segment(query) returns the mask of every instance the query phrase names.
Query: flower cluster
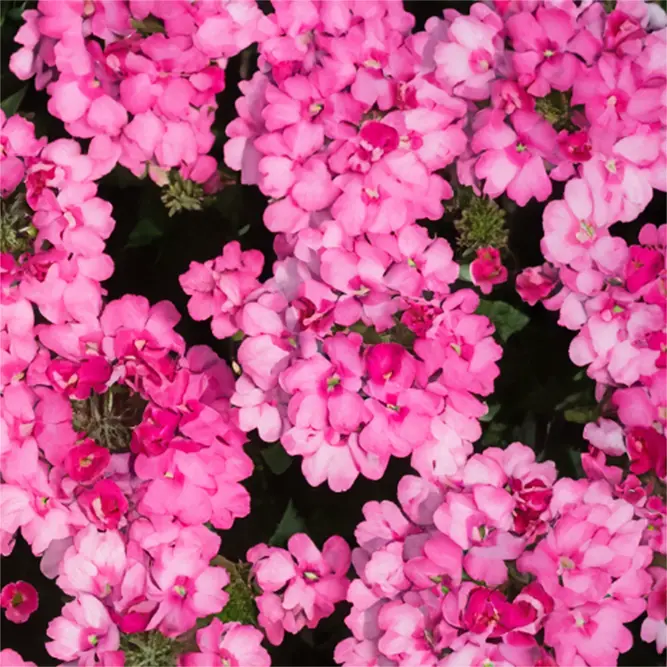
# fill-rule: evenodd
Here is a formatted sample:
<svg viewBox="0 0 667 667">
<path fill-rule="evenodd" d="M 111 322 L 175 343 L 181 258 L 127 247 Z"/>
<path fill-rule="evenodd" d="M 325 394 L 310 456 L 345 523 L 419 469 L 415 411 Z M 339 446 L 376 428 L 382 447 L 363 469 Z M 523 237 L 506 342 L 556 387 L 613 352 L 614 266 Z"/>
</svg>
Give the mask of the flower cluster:
<svg viewBox="0 0 667 667">
<path fill-rule="evenodd" d="M 408 33 L 415 20 L 399 3 L 388 1 L 371 4 L 341 1 L 334 12 L 324 3 L 279 3 L 271 18 L 277 27 L 277 34 L 259 44 L 261 70 L 241 86 L 244 95 L 237 104 L 238 118 L 228 126 L 224 157 L 228 166 L 242 171 L 243 183 L 255 183 L 273 200 L 263 216 L 268 229 L 286 235 L 284 242 L 291 246 L 299 232 L 297 257 L 329 244 L 349 246 L 361 234 L 393 235 L 421 218 L 436 220 L 443 214 L 442 200 L 452 196 L 452 188 L 437 172 L 453 162 L 467 145 L 462 125 L 467 105 L 434 86 L 421 68 L 424 43 Z"/>
<path fill-rule="evenodd" d="M 98 197 L 94 181 L 110 171 L 113 165 L 104 155 L 105 138 L 91 140 L 87 154 L 82 153 L 80 146 L 75 140 L 61 139 L 47 144 L 45 139 L 36 139 L 33 125 L 19 116 L 8 118 L 0 110 L 0 141 L 3 148 L 1 190 L 3 199 L 2 232 L 2 291 L 5 314 L 1 328 L 11 334 L 3 338 L 2 387 L 31 362 L 35 353 L 32 330 L 34 318 L 30 304 L 34 304 L 44 318 L 56 325 L 70 321 L 92 322 L 99 316 L 105 292 L 100 283 L 111 276 L 114 262 L 104 252 L 105 242 L 115 227 L 109 203 Z"/>
<path fill-rule="evenodd" d="M 235 622 L 223 623 L 215 617 L 208 626 L 197 631 L 197 644 L 200 652 L 182 654 L 178 660 L 177 667 L 209 667 L 216 664 L 229 665 L 250 665 L 254 667 L 269 667 L 271 663 L 269 654 L 261 645 L 262 633 L 253 627 L 239 624 Z"/>
<path fill-rule="evenodd" d="M 347 597 L 354 607 L 345 622 L 354 635 L 337 645 L 336 661 L 345 665 L 375 664 L 480 665 L 496 662 L 509 665 L 616 664 L 619 652 L 627 651 L 633 640 L 624 624 L 639 616 L 646 606 L 645 597 L 651 586 L 651 547 L 639 545 L 647 521 L 634 519 L 631 503 L 614 497 L 607 481 L 558 480 L 552 463 L 536 463 L 533 450 L 517 442 L 503 450 L 490 448 L 469 458 L 458 472 L 454 485 L 440 486 L 418 477 L 404 477 L 397 488 L 400 507 L 388 501 L 367 503 L 356 534 L 359 547 L 353 551 L 353 563 L 360 578 L 351 583 Z M 535 639 L 544 630 L 542 644 Z"/>
<path fill-rule="evenodd" d="M 254 468 L 243 448 L 249 431 L 299 457 L 308 484 L 346 492 L 359 476 L 379 481 L 393 457 L 408 458 L 417 474 L 402 477 L 397 500 L 366 503 L 353 552 L 341 537 L 331 536 L 320 549 L 303 532 L 292 535 L 285 549 L 260 543 L 247 552 L 261 625 L 271 645 L 318 623 L 346 599 L 353 607 L 345 623 L 353 634 L 336 647 L 336 662 L 347 665 L 613 665 L 633 644 L 627 624 L 646 612 L 640 636 L 663 650 L 667 641 L 664 556 L 667 399 L 667 226 L 644 225 L 635 245 L 611 233 L 614 223 L 634 221 L 657 190 L 666 190 L 665 13 L 652 3 L 618 0 L 611 11 L 601 2 L 495 0 L 471 5 L 467 16 L 449 8 L 413 33 L 414 19 L 397 0 L 277 0 L 267 16 L 253 0 L 72 0 L 39 3 L 25 14 L 10 69 L 48 93 L 48 109 L 76 139 L 39 140 L 30 121 L 0 112 L 2 363 L 0 371 L 0 553 L 9 555 L 19 530 L 48 575 L 71 598 L 48 627 L 48 653 L 67 664 L 121 666 L 138 650 L 143 664 L 270 665 L 259 629 L 215 617 L 228 601 L 230 576 L 217 562 L 222 532 L 250 511 L 250 495 L 242 484 Z M 502 352 L 476 292 L 456 281 L 466 278 L 449 243 L 417 222 L 442 220 L 454 181 L 481 196 L 507 198 L 519 206 L 550 198 L 555 180 L 564 182 L 563 195 L 543 210 L 543 266 L 526 268 L 515 281 L 523 300 L 560 311 L 560 324 L 576 332 L 569 356 L 596 381 L 601 418 L 586 425 L 582 479 L 557 478 L 557 468 L 520 443 L 475 453 Z M 263 218 L 278 258 L 263 283 L 264 257 L 232 240 L 209 262 L 193 262 L 180 279 L 193 320 L 210 320 L 214 337 L 239 343 L 231 367 L 207 346 L 190 347 L 174 329 L 181 318 L 174 305 L 128 294 L 109 302 L 102 284 L 114 271 L 104 246 L 114 227 L 111 205 L 99 197 L 95 182 L 118 164 L 164 185 L 173 176 L 194 210 L 195 188 L 212 194 L 220 186 L 212 125 L 228 59 L 257 41 L 259 71 L 243 82 L 224 148 L 225 163 L 270 199 Z M 509 277 L 499 255 L 508 238 L 497 203 L 477 198 L 490 234 L 470 244 L 469 281 L 485 295 Z M 0 596 L 7 619 L 23 623 L 37 606 L 36 591 L 26 582 L 14 582 Z M 29 664 L 5 648 L 0 664 Z M 351 562 L 359 578 L 346 578 Z M 181 204 L 166 197 L 171 213 Z"/>
<path fill-rule="evenodd" d="M 63 122 L 71 136 L 85 138 L 104 137 L 103 150 L 105 158 L 114 163 L 118 162 L 142 178 L 147 172 L 157 183 L 164 183 L 168 170 L 178 169 L 182 177 L 205 184 L 210 191 L 218 186 L 217 160 L 208 154 L 215 140 L 211 128 L 217 106 L 215 96 L 224 89 L 226 61 L 257 40 L 262 33 L 263 15 L 254 0 L 191 3 L 186 0 L 135 3 L 124 0 L 79 0 L 62 4 L 39 0 L 36 8 L 23 12 L 24 22 L 15 39 L 23 47 L 11 56 L 10 70 L 23 81 L 34 76 L 37 89 L 45 88 L 49 96 L 48 112 Z"/>
<path fill-rule="evenodd" d="M 255 599 L 259 610 L 258 621 L 265 631 L 268 639 L 275 646 L 282 642 L 285 631 L 296 635 L 303 627 L 315 628 L 320 620 L 332 614 L 336 603 L 345 600 L 349 583 L 346 576 L 350 565 L 350 548 L 342 538 L 334 536 L 327 540 L 320 552 L 307 535 L 298 532 L 289 539 L 286 550 L 259 544 L 248 550 L 247 559 L 252 565 L 252 575 L 263 593 Z"/>
<path fill-rule="evenodd" d="M 17 116 L 3 122 L 3 195 L 14 196 L 13 217 L 3 219 L 3 231 L 16 232 L 2 255 L 3 277 L 2 451 L 0 455 L 1 554 L 10 554 L 18 529 L 42 562 L 42 571 L 73 599 L 49 625 L 47 651 L 60 660 L 82 664 L 123 665 L 122 636 L 148 630 L 173 638 L 194 627 L 196 620 L 221 611 L 227 600 L 228 571 L 209 565 L 220 549 L 220 537 L 207 527 L 226 529 L 250 510 L 250 497 L 240 482 L 251 475 L 253 464 L 242 448 L 246 440 L 230 402 L 235 379 L 228 365 L 206 346 L 187 348 L 174 328 L 180 317 L 171 302 L 152 305 L 143 297 L 129 295 L 103 304 L 101 281 L 110 275 L 114 266 L 104 252 L 104 241 L 113 227 L 110 205 L 97 197 L 94 179 L 109 169 L 109 163 L 95 159 L 95 143 L 85 155 L 72 139 L 48 143 L 35 139 L 32 125 Z M 24 622 L 37 605 L 37 595 L 31 585 L 19 581 L 2 589 L 2 604 L 10 621 Z M 15 190 L 19 181 L 25 182 L 25 193 Z M 7 652 L 2 661 L 15 659 Z"/>
<path fill-rule="evenodd" d="M 340 249 L 328 249 L 322 254 L 321 276 L 313 275 L 304 263 L 293 258 L 275 264 L 276 275 L 248 299 L 235 320 L 246 336 L 238 348 L 238 362 L 243 372 L 231 400 L 238 408 L 241 429 L 256 429 L 267 443 L 279 438 L 288 454 L 304 456 L 302 468 L 307 481 L 316 486 L 326 481 L 332 490 L 343 491 L 351 486 L 359 474 L 374 480 L 382 477 L 391 456 L 410 457 L 413 467 L 426 477 L 446 475 L 473 450 L 471 443 L 482 433 L 478 420 L 487 410 L 474 394 L 488 395 L 492 391 L 501 349 L 492 338 L 493 328 L 488 319 L 475 313 L 479 298 L 469 289 L 430 300 L 401 294 L 379 279 L 366 292 L 358 268 L 380 258 L 390 260 L 382 251 L 358 243 L 358 249 L 369 256 L 360 259 Z M 404 272 L 407 284 L 425 281 L 417 266 L 393 264 L 387 271 Z M 334 291 L 326 282 L 326 278 L 347 289 Z M 404 343 L 393 342 L 399 335 Z M 357 282 L 359 290 L 348 286 Z"/>
<path fill-rule="evenodd" d="M 251 287 L 242 268 L 223 274 L 225 306 L 235 314 L 232 328 L 246 335 L 237 353 L 241 373 L 232 402 L 238 406 L 242 429 L 257 428 L 264 441 L 280 440 L 289 454 L 303 456 L 303 473 L 313 486 L 326 482 L 335 491 L 347 490 L 359 475 L 379 480 L 392 456 L 412 456 L 412 465 L 426 476 L 441 475 L 472 451 L 471 443 L 481 433 L 477 419 L 487 410 L 476 396 L 491 393 L 501 352 L 488 319 L 474 313 L 479 301 L 472 291 L 449 292 L 459 273 L 450 245 L 415 223 L 420 218 L 438 219 L 443 213 L 442 200 L 453 192 L 440 173 L 465 149 L 464 118 L 467 104 L 442 90 L 422 68 L 425 43 L 409 33 L 414 19 L 396 3 L 344 3 L 333 13 L 325 2 L 303 5 L 279 4 L 271 17 L 278 34 L 260 43 L 260 72 L 240 86 L 245 95 L 236 104 L 240 116 L 227 127 L 226 164 L 242 171 L 243 183 L 256 183 L 271 200 L 263 218 L 269 230 L 279 233 L 274 246 L 279 257 L 270 280 L 250 294 L 239 309 L 234 299 Z M 184 288 L 191 294 L 194 276 L 192 270 L 181 278 Z M 225 255 L 210 266 L 226 265 Z"/>
<path fill-rule="evenodd" d="M 639 232 L 637 245 L 611 233 L 614 223 L 634 221 L 651 200 L 653 188 L 666 190 L 664 141 L 665 135 L 664 97 L 666 82 L 662 44 L 665 16 L 652 12 L 647 4 L 618 2 L 614 11 L 606 16 L 599 5 L 590 5 L 575 18 L 582 31 L 571 35 L 578 49 L 585 41 L 596 47 L 565 86 L 550 85 L 570 95 L 569 104 L 578 111 L 568 117 L 573 126 L 560 132 L 558 142 L 576 157 L 561 199 L 549 202 L 544 210 L 542 249 L 546 264 L 525 270 L 517 279 L 517 291 L 531 305 L 541 300 L 548 309 L 560 311 L 559 324 L 577 332 L 570 346 L 570 359 L 596 381 L 600 419 L 585 426 L 584 435 L 592 447 L 582 461 L 589 478 L 607 480 L 616 496 L 632 504 L 636 518 L 647 522 L 642 540 L 655 551 L 665 553 L 663 529 L 665 510 L 662 487 L 667 472 L 665 460 L 667 407 L 665 359 L 667 335 L 667 302 L 665 253 L 667 228 L 646 223 Z M 652 610 L 653 624 L 647 623 L 644 635 L 664 650 L 664 617 Z M 606 465 L 606 456 L 627 462 L 628 475 L 614 465 Z M 654 575 L 653 599 L 660 594 L 661 578 Z"/>
<path fill-rule="evenodd" d="M 236 333 L 239 328 L 236 322 L 236 315 L 249 295 L 261 286 L 257 279 L 262 271 L 264 259 L 262 254 L 257 250 L 242 251 L 239 243 L 235 241 L 226 245 L 221 256 L 203 263 L 191 262 L 189 271 L 180 277 L 181 288 L 191 297 L 188 303 L 188 312 L 193 319 L 199 321 L 212 318 L 211 326 L 214 337 L 223 339 Z"/>
<path fill-rule="evenodd" d="M 482 4 L 473 5 L 467 17 L 447 10 L 443 21 L 432 20 L 430 31 L 437 40 L 433 53 L 438 81 L 456 96 L 473 101 L 490 101 L 490 106 L 475 111 L 470 123 L 471 142 L 457 164 L 459 180 L 493 197 L 504 193 L 522 207 L 533 197 L 544 202 L 552 193 L 552 180 L 567 180 L 582 172 L 600 199 L 608 201 L 611 216 L 625 221 L 634 219 L 650 200 L 652 188 L 667 189 L 665 173 L 664 60 L 662 33 L 649 31 L 665 25 L 664 13 L 651 11 L 651 4 L 620 0 L 611 13 L 606 13 L 602 3 L 497 3 L 497 12 Z"/>
</svg>

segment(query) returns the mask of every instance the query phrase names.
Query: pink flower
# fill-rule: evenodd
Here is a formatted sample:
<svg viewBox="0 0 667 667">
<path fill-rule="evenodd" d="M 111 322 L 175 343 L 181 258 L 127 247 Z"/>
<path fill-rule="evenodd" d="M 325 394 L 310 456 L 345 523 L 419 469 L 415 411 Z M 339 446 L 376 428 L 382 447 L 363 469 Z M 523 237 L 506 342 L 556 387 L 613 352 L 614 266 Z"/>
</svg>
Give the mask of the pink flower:
<svg viewBox="0 0 667 667">
<path fill-rule="evenodd" d="M 192 628 L 197 618 L 220 612 L 228 600 L 228 595 L 223 589 L 229 582 L 229 576 L 223 567 L 210 567 L 207 560 L 203 559 L 198 549 L 181 546 L 170 547 L 165 545 L 158 549 L 152 567 L 146 595 L 151 600 L 158 602 L 158 606 L 147 627 L 148 631 L 155 628 L 167 636 L 174 637 Z"/>
<path fill-rule="evenodd" d="M 5 612 L 6 618 L 14 623 L 22 623 L 26 622 L 32 613 L 38 608 L 39 598 L 36 589 L 29 583 L 22 581 L 17 581 L 5 585 L 0 592 L 0 606 L 6 610 Z"/>
<path fill-rule="evenodd" d="M 492 110 L 487 114 L 481 112 L 476 120 L 475 133 L 471 145 L 472 150 L 479 155 L 474 168 L 475 175 L 480 179 L 485 179 L 484 194 L 494 198 L 507 191 L 507 195 L 520 206 L 525 206 L 533 196 L 539 201 L 545 201 L 552 192 L 551 182 L 545 170 L 544 159 L 549 159 L 556 146 L 556 134 L 552 127 L 537 114 L 529 111 L 515 111 L 509 120 L 515 129 L 510 128 L 504 121 L 504 115 Z"/>
<path fill-rule="evenodd" d="M 652 428 L 637 426 L 628 431 L 626 435 L 627 450 L 631 461 L 630 470 L 637 475 L 642 474 L 654 469 L 661 478 L 665 476 L 665 450 L 666 442 L 665 435 Z"/>
<path fill-rule="evenodd" d="M 594 447 L 611 456 L 619 456 L 625 453 L 626 449 L 624 435 L 622 427 L 617 423 L 609 419 L 601 418 L 596 422 L 592 422 L 585 425 L 583 435 Z"/>
<path fill-rule="evenodd" d="M 643 609 L 644 603 L 638 604 L 632 611 L 612 599 L 599 604 L 589 603 L 573 609 L 562 607 L 555 609 L 545 622 L 545 643 L 555 648 L 556 658 L 559 664 L 569 664 L 598 665 L 616 664 L 620 653 L 625 653 L 631 648 L 633 641 L 631 632 L 623 625 L 637 617 Z"/>
<path fill-rule="evenodd" d="M 531 624 L 535 618 L 536 613 L 532 606 L 525 602 L 509 603 L 501 592 L 480 588 L 473 588 L 468 595 L 466 606 L 461 616 L 462 627 L 475 634 L 481 634 L 491 637 L 501 636 L 513 630 Z"/>
<path fill-rule="evenodd" d="M 149 456 L 153 456 L 163 453 L 172 443 L 176 435 L 177 428 L 182 416 L 170 410 L 165 410 L 153 405 L 148 405 L 144 413 L 142 422 L 135 427 L 132 433 L 131 449 L 137 454 L 143 453 Z"/>
<path fill-rule="evenodd" d="M 113 480 L 105 479 L 96 482 L 92 488 L 83 490 L 77 498 L 79 505 L 88 519 L 99 528 L 104 530 L 115 529 L 125 520 L 125 515 L 130 504 L 120 488 Z"/>
<path fill-rule="evenodd" d="M 350 549 L 342 538 L 334 535 L 325 542 L 321 552 L 306 534 L 295 534 L 288 541 L 288 551 L 260 544 L 250 549 L 247 555 L 248 561 L 254 565 L 252 571 L 259 586 L 264 592 L 257 600 L 260 611 L 259 622 L 266 630 L 269 641 L 275 645 L 280 644 L 285 631 L 295 634 L 304 626 L 315 628 L 320 620 L 331 615 L 337 603 L 345 599 L 349 582 L 345 576 L 350 565 Z"/>
<path fill-rule="evenodd" d="M 473 5 L 469 16 L 457 16 L 447 30 L 447 40 L 437 45 L 435 50 L 436 78 L 456 95 L 473 100 L 479 100 L 488 97 L 490 84 L 495 75 L 496 58 L 502 51 L 502 41 L 497 37 L 502 27 L 501 19 L 491 10 L 482 5 Z"/>
<path fill-rule="evenodd" d="M 651 559 L 650 549 L 639 546 L 644 526 L 642 521 L 633 519 L 634 509 L 627 501 L 613 499 L 608 486 L 602 481 L 591 483 L 584 481 L 576 488 L 572 488 L 565 478 L 555 485 L 551 508 L 560 515 L 553 528 L 532 552 L 525 552 L 518 561 L 519 569 L 535 574 L 547 593 L 570 608 L 585 604 L 602 602 L 608 594 L 621 597 L 619 602 L 631 609 L 650 586 L 650 578 L 644 570 Z"/>
<path fill-rule="evenodd" d="M 641 628 L 641 639 L 648 643 L 655 642 L 657 652 L 662 654 L 667 644 L 667 626 L 665 623 L 665 610 L 667 607 L 667 578 L 664 568 L 656 567 L 651 567 L 650 572 L 654 581 L 652 590 L 648 597 L 647 604 L 647 617 L 643 622 Z"/>
<path fill-rule="evenodd" d="M 5 667 L 37 667 L 35 663 L 28 661 L 24 661 L 18 653 L 11 649 L 7 649 L 7 648 L 0 651 L 0 666 Z"/>
<path fill-rule="evenodd" d="M 530 305 L 534 305 L 539 301 L 547 297 L 551 293 L 557 282 L 558 273 L 549 265 L 545 263 L 542 267 L 530 267 L 522 271 L 516 279 L 516 288 L 521 298 Z"/>
<path fill-rule="evenodd" d="M 63 557 L 57 583 L 67 594 L 76 595 L 83 593 L 89 593 L 103 599 L 110 594 L 114 586 L 120 583 L 127 566 L 124 540 L 117 531 L 100 532 L 92 525 L 88 525 L 75 536 L 73 545 L 68 548 Z"/>
<path fill-rule="evenodd" d="M 606 228 L 611 222 L 608 207 L 592 186 L 583 179 L 573 179 L 566 184 L 564 200 L 550 201 L 544 212 L 544 237 L 542 241 L 542 249 L 547 259 L 555 263 L 566 264 L 577 270 L 582 270 L 590 265 L 591 251 L 600 238 L 606 236 Z"/>
<path fill-rule="evenodd" d="M 629 248 L 628 262 L 626 266 L 626 286 L 629 292 L 636 292 L 649 283 L 655 280 L 660 272 L 664 267 L 664 255 L 656 250 L 649 248 L 634 245 Z"/>
<path fill-rule="evenodd" d="M 506 268 L 502 264 L 499 251 L 495 248 L 490 247 L 477 249 L 477 256 L 470 266 L 470 273 L 473 283 L 478 286 L 484 294 L 490 294 L 495 284 L 501 284 L 507 280 L 508 273 Z"/>
<path fill-rule="evenodd" d="M 192 297 L 188 303 L 188 311 L 195 320 L 204 320 L 212 317 L 212 331 L 217 338 L 225 338 L 235 333 L 238 327 L 234 317 L 244 303 L 245 298 L 259 287 L 257 279 L 261 272 L 263 264 L 263 256 L 256 250 L 242 252 L 240 245 L 236 240 L 225 245 L 221 257 L 203 264 L 191 262 L 189 271 L 181 276 L 179 280 L 184 291 Z"/>
<path fill-rule="evenodd" d="M 543 97 L 553 89 L 564 91 L 570 89 L 580 71 L 580 64 L 577 55 L 587 55 L 584 44 L 586 31 L 578 31 L 572 14 L 563 9 L 540 7 L 534 15 L 526 11 L 513 15 L 507 20 L 506 27 L 515 51 L 512 55 L 512 63 L 518 76 L 519 84 L 528 87 L 528 92 L 535 97 Z M 594 40 L 591 34 L 588 39 Z"/>
<path fill-rule="evenodd" d="M 81 665 L 95 665 L 95 658 L 108 651 L 115 651 L 119 648 L 120 640 L 118 628 L 111 620 L 109 613 L 101 601 L 89 594 L 81 594 L 77 599 L 65 605 L 60 616 L 50 622 L 47 629 L 47 634 L 53 641 L 47 642 L 46 647 L 49 654 L 56 658 L 67 661 L 78 659 Z"/>
<path fill-rule="evenodd" d="M 111 368 L 108 362 L 101 356 L 93 356 L 84 359 L 79 363 L 71 362 L 64 359 L 54 359 L 46 369 L 46 373 L 53 386 L 59 388 L 66 396 L 71 396 L 77 400 L 86 400 L 92 391 L 99 393 L 104 393 L 111 375 Z"/>
<path fill-rule="evenodd" d="M 228 664 L 246 665 L 254 667 L 269 667 L 271 663 L 270 655 L 261 645 L 262 633 L 254 627 L 234 622 L 224 623 L 215 617 L 209 625 L 197 631 L 197 645 L 202 653 L 188 653 L 179 657 L 178 667 L 206 667 L 217 663 Z"/>
<path fill-rule="evenodd" d="M 108 450 L 97 445 L 94 440 L 87 438 L 80 444 L 78 444 L 67 452 L 64 461 L 64 467 L 70 477 L 77 482 L 88 483 L 101 476 L 109 464 L 111 456 Z"/>
</svg>

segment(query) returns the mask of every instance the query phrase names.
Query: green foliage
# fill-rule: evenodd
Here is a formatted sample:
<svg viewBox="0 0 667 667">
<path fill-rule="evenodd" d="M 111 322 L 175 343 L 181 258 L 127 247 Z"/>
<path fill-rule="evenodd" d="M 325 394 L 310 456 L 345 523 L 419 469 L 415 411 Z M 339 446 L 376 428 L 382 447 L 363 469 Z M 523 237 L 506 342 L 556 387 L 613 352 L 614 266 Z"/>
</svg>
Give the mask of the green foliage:
<svg viewBox="0 0 667 667">
<path fill-rule="evenodd" d="M 178 654 L 184 651 L 185 646 L 177 641 L 166 637 L 156 630 L 153 631 L 133 634 L 121 634 L 121 647 L 125 654 L 125 667 L 174 667 Z"/>
<path fill-rule="evenodd" d="M 225 590 L 229 596 L 229 600 L 221 612 L 215 615 L 223 622 L 237 622 L 256 626 L 257 620 L 257 609 L 254 599 L 254 592 L 249 581 L 250 565 L 246 563 L 235 564 L 225 560 L 225 565 L 230 577 L 230 582 Z"/>
<path fill-rule="evenodd" d="M 458 246 L 466 252 L 470 252 L 483 247 L 494 247 L 500 249 L 507 247 L 508 237 L 508 231 L 505 225 L 506 212 L 493 200 L 486 197 L 477 197 L 470 188 L 464 188 L 457 194 L 457 206 L 461 212 L 461 217 L 454 222 L 455 227 L 458 234 Z"/>
<path fill-rule="evenodd" d="M 23 86 L 17 91 L 3 100 L 0 104 L 3 112 L 9 117 L 17 113 L 24 98 L 27 90 L 27 86 Z"/>
<path fill-rule="evenodd" d="M 149 245 L 163 236 L 164 230 L 160 227 L 150 218 L 141 218 L 128 237 L 127 248 L 134 248 Z"/>
<path fill-rule="evenodd" d="M 17 256 L 27 251 L 32 247 L 37 231 L 31 222 L 30 212 L 25 201 L 25 196 L 21 193 L 16 193 L 9 198 L 0 200 L 0 253 L 10 253 Z"/>
<path fill-rule="evenodd" d="M 535 110 L 558 131 L 565 129 L 572 132 L 578 129 L 571 119 L 573 110 L 570 105 L 571 93 L 569 92 L 553 91 L 546 96 L 536 100 Z"/>
<path fill-rule="evenodd" d="M 212 198 L 205 195 L 201 185 L 190 180 L 184 180 L 178 172 L 172 172 L 169 177 L 169 183 L 163 189 L 161 198 L 170 218 L 183 211 L 201 211 L 204 206 L 211 203 Z"/>
<path fill-rule="evenodd" d="M 301 532 L 306 532 L 306 525 L 304 520 L 297 511 L 291 499 L 290 499 L 284 513 L 269 542 L 270 546 L 284 546 L 288 540 L 293 534 Z"/>
<path fill-rule="evenodd" d="M 262 457 L 273 474 L 280 475 L 284 473 L 290 466 L 292 464 L 293 458 L 287 454 L 280 443 L 275 443 L 261 450 L 261 455 Z"/>
<path fill-rule="evenodd" d="M 88 399 L 82 400 L 72 400 L 73 425 L 77 431 L 84 432 L 98 444 L 112 452 L 118 452 L 129 451 L 132 431 L 132 427 L 141 421 L 146 401 L 123 385 L 116 385 L 103 394 L 92 393 Z"/>
<path fill-rule="evenodd" d="M 506 342 L 513 334 L 522 330 L 528 323 L 530 319 L 529 317 L 516 308 L 502 301 L 491 301 L 482 299 L 477 310 L 477 314 L 486 315 L 494 325 L 497 333 L 502 342 Z"/>
<path fill-rule="evenodd" d="M 140 21 L 133 18 L 130 19 L 131 26 L 143 36 L 149 36 L 153 34 L 166 34 L 166 32 L 162 21 L 151 14 L 149 14 L 146 18 Z"/>
</svg>

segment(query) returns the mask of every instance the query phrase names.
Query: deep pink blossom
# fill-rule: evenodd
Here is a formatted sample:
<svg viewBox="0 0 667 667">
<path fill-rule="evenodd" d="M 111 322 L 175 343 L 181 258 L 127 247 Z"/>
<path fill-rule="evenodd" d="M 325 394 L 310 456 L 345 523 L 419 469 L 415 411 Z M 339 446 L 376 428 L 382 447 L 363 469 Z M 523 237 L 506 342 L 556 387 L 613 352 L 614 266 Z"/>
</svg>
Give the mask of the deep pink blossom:
<svg viewBox="0 0 667 667">
<path fill-rule="evenodd" d="M 477 256 L 470 266 L 470 275 L 474 284 L 480 287 L 481 291 L 485 294 L 489 294 L 493 290 L 493 285 L 502 283 L 506 281 L 508 273 L 506 268 L 502 264 L 499 251 L 495 248 L 481 248 L 477 250 Z"/>
<path fill-rule="evenodd" d="M 36 589 L 29 583 L 22 581 L 17 581 L 5 585 L 0 592 L 0 606 L 5 609 L 6 618 L 14 623 L 24 623 L 37 608 L 39 603 L 39 598 Z"/>
</svg>

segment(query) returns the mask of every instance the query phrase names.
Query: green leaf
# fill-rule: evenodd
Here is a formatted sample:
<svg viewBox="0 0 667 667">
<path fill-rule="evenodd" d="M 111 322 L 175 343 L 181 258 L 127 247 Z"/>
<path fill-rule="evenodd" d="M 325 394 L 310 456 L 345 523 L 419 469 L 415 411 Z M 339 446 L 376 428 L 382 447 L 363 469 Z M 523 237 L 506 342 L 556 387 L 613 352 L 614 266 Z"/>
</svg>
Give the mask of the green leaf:
<svg viewBox="0 0 667 667">
<path fill-rule="evenodd" d="M 468 282 L 472 282 L 470 271 L 470 264 L 464 264 L 460 265 L 459 274 L 459 279 Z"/>
<path fill-rule="evenodd" d="M 496 403 L 491 405 L 487 405 L 487 413 L 479 418 L 479 421 L 484 422 L 491 422 L 500 409 L 500 403 Z"/>
<path fill-rule="evenodd" d="M 269 545 L 274 546 L 283 546 L 293 534 L 300 532 L 305 532 L 306 528 L 305 521 L 298 513 L 291 500 L 290 500 L 286 508 L 282 518 L 269 541 Z"/>
<path fill-rule="evenodd" d="M 519 310 L 504 302 L 498 301 L 492 301 L 481 299 L 476 313 L 488 316 L 494 325 L 497 333 L 502 342 L 506 342 L 510 336 L 524 328 L 528 323 L 530 318 Z"/>
<path fill-rule="evenodd" d="M 302 640 L 305 644 L 311 648 L 315 647 L 315 643 L 313 631 L 309 628 L 306 627 L 301 630 L 298 635 Z"/>
<path fill-rule="evenodd" d="M 9 117 L 16 114 L 25 95 L 27 90 L 27 85 L 5 99 L 0 104 L 3 112 Z"/>
<path fill-rule="evenodd" d="M 494 446 L 501 446 L 506 442 L 505 434 L 508 426 L 504 424 L 496 421 L 490 423 L 484 432 L 480 443 L 485 447 Z"/>
<path fill-rule="evenodd" d="M 130 234 L 125 248 L 135 248 L 149 245 L 163 236 L 164 232 L 158 225 L 149 218 L 141 218 Z"/>
<path fill-rule="evenodd" d="M 17 7 L 12 9 L 7 13 L 8 17 L 14 21 L 21 21 L 24 10 L 25 12 L 25 7 L 26 3 L 24 2 L 21 7 Z"/>
<path fill-rule="evenodd" d="M 166 33 L 165 28 L 160 19 L 150 14 L 143 20 L 141 21 L 132 18 L 130 21 L 132 27 L 143 35 L 148 36 L 158 33 L 164 34 Z"/>
<path fill-rule="evenodd" d="M 585 477 L 585 473 L 582 465 L 580 452 L 569 448 L 568 453 L 569 457 L 575 472 L 578 479 Z"/>
<path fill-rule="evenodd" d="M 280 443 L 275 443 L 261 450 L 262 457 L 273 474 L 280 475 L 284 473 L 290 466 L 292 464 L 293 458 L 287 454 Z"/>
<path fill-rule="evenodd" d="M 519 441 L 531 447 L 534 447 L 537 435 L 537 423 L 534 415 L 530 412 L 528 412 L 525 417 L 522 424 L 514 427 L 512 431 L 512 441 Z"/>
<path fill-rule="evenodd" d="M 564 416 L 565 420 L 571 423 L 581 424 L 585 424 L 591 421 L 595 421 L 597 418 L 597 407 L 588 408 L 582 407 L 580 408 L 575 408 L 564 410 Z"/>
<path fill-rule="evenodd" d="M 383 337 L 371 326 L 367 326 L 361 321 L 359 321 L 350 327 L 349 330 L 361 334 L 365 343 L 368 344 L 378 344 L 384 342 Z"/>
<path fill-rule="evenodd" d="M 579 405 L 580 406 L 586 403 L 591 404 L 594 400 L 594 391 L 587 389 L 582 391 L 574 392 L 569 395 L 555 406 L 554 410 L 557 411 L 565 410 L 566 408 Z"/>
</svg>

